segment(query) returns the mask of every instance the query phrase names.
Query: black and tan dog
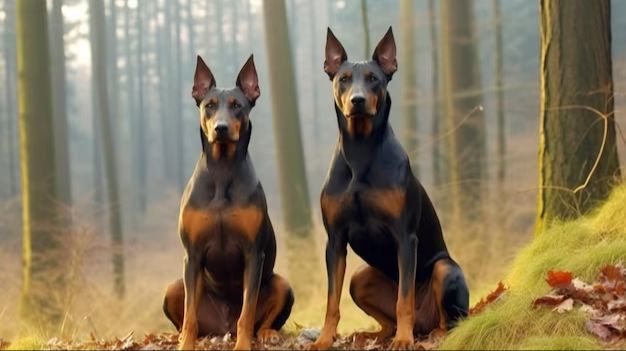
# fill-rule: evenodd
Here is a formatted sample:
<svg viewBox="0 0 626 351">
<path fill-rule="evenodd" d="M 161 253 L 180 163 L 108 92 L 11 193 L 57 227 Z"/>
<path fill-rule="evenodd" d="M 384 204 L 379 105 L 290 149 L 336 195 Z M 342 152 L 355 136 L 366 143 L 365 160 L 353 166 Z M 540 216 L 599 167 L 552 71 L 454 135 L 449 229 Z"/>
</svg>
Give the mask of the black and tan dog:
<svg viewBox="0 0 626 351">
<path fill-rule="evenodd" d="M 349 289 L 353 299 L 362 310 L 380 323 L 382 330 L 374 333 L 360 333 L 360 337 L 388 338 L 395 334 L 390 348 L 397 349 L 413 348 L 415 335 L 448 330 L 460 318 L 467 315 L 469 294 L 461 269 L 450 257 L 445 244 L 437 215 L 423 187 L 413 175 L 407 155 L 398 142 L 388 122 L 391 102 L 387 86 L 397 68 L 395 41 L 390 27 L 375 49 L 371 62 L 348 62 L 346 51 L 328 28 L 324 69 L 332 81 L 336 114 L 339 127 L 339 138 L 327 178 L 321 194 L 323 220 L 328 236 L 326 251 L 328 282 L 328 300 L 324 326 L 318 339 L 310 348 L 323 349 L 330 347 L 335 336 L 340 314 L 339 305 L 345 270 L 347 243 L 367 263 L 352 276 Z"/>
<path fill-rule="evenodd" d="M 168 287 L 164 302 L 164 313 L 181 333 L 181 349 L 193 349 L 196 338 L 200 335 L 223 334 L 230 332 L 237 335 L 235 349 L 250 349 L 253 333 L 263 342 L 275 342 L 279 337 L 277 332 L 289 317 L 294 300 L 291 288 L 286 280 L 273 272 L 276 253 L 275 235 L 267 212 L 265 195 L 248 154 L 248 147 L 252 129 L 248 115 L 260 94 L 256 69 L 251 55 L 241 70 L 234 89 L 216 89 L 213 75 L 202 59 L 198 57 L 192 94 L 200 111 L 202 152 L 181 200 L 179 220 L 179 233 L 186 252 L 184 263 L 184 277 Z"/>
</svg>

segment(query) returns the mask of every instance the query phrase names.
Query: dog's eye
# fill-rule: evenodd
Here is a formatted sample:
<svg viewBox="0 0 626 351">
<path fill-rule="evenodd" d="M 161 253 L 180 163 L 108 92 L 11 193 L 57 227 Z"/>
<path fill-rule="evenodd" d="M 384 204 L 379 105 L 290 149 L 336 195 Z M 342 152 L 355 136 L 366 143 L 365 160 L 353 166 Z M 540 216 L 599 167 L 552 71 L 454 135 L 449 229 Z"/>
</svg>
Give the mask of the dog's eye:
<svg viewBox="0 0 626 351">
<path fill-rule="evenodd" d="M 379 79 L 374 75 L 372 74 L 367 76 L 367 80 L 370 82 L 375 82 Z"/>
<path fill-rule="evenodd" d="M 232 108 L 237 109 L 241 107 L 241 105 L 237 102 L 235 101 L 234 103 L 233 101 Z"/>
<path fill-rule="evenodd" d="M 206 109 L 214 109 L 216 106 L 217 105 L 213 102 L 210 102 L 206 104 Z"/>
<path fill-rule="evenodd" d="M 349 78 L 348 76 L 341 76 L 339 80 L 341 83 L 345 83 L 348 82 Z"/>
</svg>

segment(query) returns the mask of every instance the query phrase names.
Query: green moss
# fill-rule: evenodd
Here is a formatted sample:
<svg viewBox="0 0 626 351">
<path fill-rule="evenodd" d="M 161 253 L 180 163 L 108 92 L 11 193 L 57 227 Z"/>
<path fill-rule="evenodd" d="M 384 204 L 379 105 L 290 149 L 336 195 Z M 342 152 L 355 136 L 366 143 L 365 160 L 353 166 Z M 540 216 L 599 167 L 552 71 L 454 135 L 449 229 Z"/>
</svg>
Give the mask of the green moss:
<svg viewBox="0 0 626 351">
<path fill-rule="evenodd" d="M 600 268 L 607 264 L 626 261 L 626 184 L 616 189 L 606 203 L 594 213 L 571 222 L 555 224 L 536 237 L 530 245 L 522 250 L 514 261 L 505 282 L 510 289 L 501 300 L 493 304 L 480 314 L 463 321 L 449 335 L 441 346 L 442 349 L 596 349 L 601 347 L 593 336 L 586 332 L 584 325 L 585 316 L 577 311 L 559 314 L 546 309 L 534 310 L 531 305 L 534 299 L 551 291 L 544 279 L 548 270 L 566 270 L 585 280 L 591 281 L 595 279 Z"/>
</svg>

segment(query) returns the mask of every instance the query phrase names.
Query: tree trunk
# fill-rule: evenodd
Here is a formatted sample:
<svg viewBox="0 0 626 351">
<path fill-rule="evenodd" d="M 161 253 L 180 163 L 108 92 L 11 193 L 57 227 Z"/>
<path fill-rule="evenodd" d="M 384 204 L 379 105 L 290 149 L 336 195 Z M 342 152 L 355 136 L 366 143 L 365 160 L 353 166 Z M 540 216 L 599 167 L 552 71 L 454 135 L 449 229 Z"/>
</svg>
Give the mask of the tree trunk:
<svg viewBox="0 0 626 351">
<path fill-rule="evenodd" d="M 308 235 L 312 225 L 311 220 L 311 214 L 300 126 L 293 64 L 291 58 L 290 42 L 288 36 L 286 12 L 284 0 L 263 0 L 263 10 L 270 82 L 272 110 L 274 118 L 274 129 L 276 140 L 276 150 L 278 159 L 281 202 L 286 229 L 293 233 Z"/>
<path fill-rule="evenodd" d="M 183 190 L 186 184 L 184 162 L 185 157 L 184 152 L 184 139 L 182 134 L 183 130 L 182 127 L 183 121 L 182 117 L 184 113 L 182 106 L 181 93 L 182 86 L 181 67 L 181 29 L 180 6 L 180 0 L 173 1 L 174 6 L 173 10 L 174 16 L 174 42 L 175 48 L 174 55 L 175 61 L 173 66 L 175 71 L 174 78 L 171 85 L 172 89 L 171 93 L 174 100 L 174 113 L 175 119 L 174 130 L 176 134 L 176 150 L 175 154 L 176 164 L 176 178 L 179 191 Z"/>
<path fill-rule="evenodd" d="M 447 158 L 450 181 L 452 220 L 455 225 L 462 226 L 479 221 L 482 214 L 482 203 L 483 191 L 482 182 L 486 155 L 484 115 L 482 111 L 481 82 L 474 30 L 473 1 L 444 0 L 440 2 L 442 39 L 442 52 L 444 101 L 447 127 L 455 132 L 448 138 Z"/>
<path fill-rule="evenodd" d="M 55 160 L 57 176 L 56 181 L 58 199 L 64 206 L 71 206 L 71 190 L 70 159 L 68 137 L 68 127 L 66 105 L 66 93 L 65 62 L 63 16 L 61 11 L 62 5 L 62 0 L 53 0 L 52 5 L 52 10 L 50 16 L 50 50 L 51 78 L 52 84 L 51 89 L 53 109 L 53 122 L 55 145 Z"/>
<path fill-rule="evenodd" d="M 20 163 L 22 186 L 23 226 L 23 264 L 21 310 L 21 315 L 26 323 L 46 329 L 56 325 L 62 316 L 64 264 L 64 256 L 62 248 L 63 232 L 58 229 L 56 176 L 54 130 L 52 110 L 50 56 L 46 2 L 38 0 L 19 0 L 16 5 L 16 19 L 19 129 L 20 147 Z"/>
<path fill-rule="evenodd" d="M 614 118 L 614 101 L 611 50 L 610 0 L 587 1 L 583 0 L 553 1 L 541 0 L 541 90 L 538 211 L 536 233 L 541 233 L 552 221 L 573 218 L 589 211 L 606 198 L 620 174 Z"/>
<path fill-rule="evenodd" d="M 91 43 L 92 67 L 92 77 L 96 82 L 96 90 L 93 95 L 99 111 L 99 128 L 95 132 L 101 134 L 101 148 L 104 160 L 104 166 L 109 208 L 109 228 L 112 237 L 113 251 L 114 289 L 118 297 L 123 297 L 125 288 L 124 279 L 123 238 L 122 234 L 121 217 L 116 166 L 116 156 L 114 152 L 110 118 L 107 75 L 106 66 L 106 32 L 104 6 L 103 2 L 99 0 L 90 0 L 89 5 L 90 30 L 93 34 Z"/>
<path fill-rule="evenodd" d="M 506 137 L 504 109 L 503 56 L 502 25 L 501 0 L 493 0 L 493 9 L 495 40 L 495 73 L 495 83 L 497 91 L 497 108 L 496 112 L 497 118 L 497 181 L 498 197 L 504 196 L 504 186 L 506 174 Z"/>
<path fill-rule="evenodd" d="M 431 62 L 432 66 L 431 75 L 431 80 L 432 120 L 432 134 L 435 139 L 432 148 L 433 185 L 438 186 L 443 185 L 443 176 L 445 173 L 442 168 L 443 164 L 441 149 L 440 145 L 443 141 L 440 137 L 441 114 L 440 111 L 442 107 L 441 100 L 441 94 L 439 80 L 439 59 L 436 21 L 435 8 L 435 0 L 428 0 L 429 22 L 429 26 L 431 45 Z"/>
<path fill-rule="evenodd" d="M 156 29 L 156 44 L 157 48 L 156 61 L 158 75 L 159 79 L 157 88 L 159 96 L 159 111 L 161 126 L 161 142 L 164 168 L 163 173 L 164 177 L 169 181 L 174 180 L 173 163 L 174 159 L 170 145 L 171 135 L 171 121 L 172 117 L 170 111 L 171 108 L 168 82 L 170 64 L 169 53 L 170 53 L 169 46 L 170 37 L 168 36 L 169 31 L 167 2 L 161 8 L 164 13 L 166 20 L 163 25 L 159 25 Z"/>
<path fill-rule="evenodd" d="M 109 81 L 110 110 L 112 113 L 112 130 L 116 132 L 120 136 L 121 128 L 121 111 L 119 101 L 119 83 L 117 37 L 117 8 L 115 0 L 109 0 L 109 24 L 107 28 L 108 30 L 108 50 L 107 57 Z"/>
<path fill-rule="evenodd" d="M 15 94 L 16 66 L 16 54 L 13 48 L 15 48 L 15 33 L 14 16 L 8 14 L 5 19 L 4 36 L 4 50 L 6 70 L 5 80 L 6 106 L 6 112 L 8 117 L 7 130 L 7 135 L 9 162 L 9 172 L 10 194 L 13 198 L 18 195 L 18 187 L 17 172 L 18 168 L 17 159 L 18 153 L 16 149 L 16 144 L 15 137 L 17 130 L 15 123 L 16 119 L 15 103 L 16 99 Z M 14 13 L 15 5 L 14 0 L 5 0 L 5 13 L 10 14 Z"/>
<path fill-rule="evenodd" d="M 364 52 L 364 60 L 368 60 L 372 54 L 370 50 L 370 37 L 369 26 L 367 6 L 367 0 L 360 0 L 360 4 L 362 23 L 363 32 Z"/>
<path fill-rule="evenodd" d="M 143 14 L 146 9 L 142 4 L 146 5 L 146 1 L 137 3 L 136 16 L 136 23 L 137 29 L 136 33 L 137 41 L 136 64 L 136 69 L 138 81 L 137 93 L 138 97 L 138 107 L 136 115 L 130 117 L 136 119 L 137 127 L 137 163 L 135 163 L 135 168 L 137 176 L 137 188 L 138 208 L 141 214 L 145 214 L 147 203 L 147 170 L 148 166 L 147 159 L 149 158 L 146 137 L 146 132 L 148 129 L 146 122 L 146 111 L 144 101 L 144 86 L 146 85 L 144 78 L 145 65 L 143 55 L 144 50 L 143 35 Z"/>
<path fill-rule="evenodd" d="M 414 4 L 413 0 L 401 0 L 400 5 L 400 28 L 401 32 L 400 61 L 403 65 L 402 90 L 402 100 L 401 105 L 404 124 L 402 139 L 410 160 L 412 169 L 415 175 L 418 176 L 418 157 L 417 130 L 418 126 L 417 109 L 417 78 L 415 41 L 414 14 Z"/>
</svg>

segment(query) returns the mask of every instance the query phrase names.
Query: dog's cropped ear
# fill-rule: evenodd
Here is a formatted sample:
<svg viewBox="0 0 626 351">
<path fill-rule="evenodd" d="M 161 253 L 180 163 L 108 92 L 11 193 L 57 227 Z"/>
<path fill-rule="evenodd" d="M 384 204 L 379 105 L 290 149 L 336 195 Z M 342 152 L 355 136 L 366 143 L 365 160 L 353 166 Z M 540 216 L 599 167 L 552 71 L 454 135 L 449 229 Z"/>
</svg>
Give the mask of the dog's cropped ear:
<svg viewBox="0 0 626 351">
<path fill-rule="evenodd" d="M 250 56 L 239 72 L 236 83 L 236 86 L 240 88 L 249 101 L 251 106 L 254 106 L 256 100 L 260 95 L 260 90 L 258 82 L 258 77 L 253 58 L 253 55 Z"/>
<path fill-rule="evenodd" d="M 345 49 L 333 33 L 329 27 L 327 30 L 327 37 L 325 49 L 325 55 L 324 70 L 328 75 L 331 80 L 332 80 L 338 71 L 341 64 L 347 60 L 347 55 Z"/>
<path fill-rule="evenodd" d="M 396 51 L 396 46 L 391 26 L 387 32 L 377 45 L 374 51 L 372 58 L 381 68 L 388 78 L 388 80 L 391 80 L 392 75 L 396 72 L 397 68 Z"/>
<path fill-rule="evenodd" d="M 214 77 L 212 73 L 201 57 L 198 54 L 197 59 L 197 63 L 194 76 L 194 84 L 192 90 L 192 96 L 195 100 L 198 107 L 202 100 L 206 95 L 211 88 L 215 87 L 216 83 Z"/>
</svg>

